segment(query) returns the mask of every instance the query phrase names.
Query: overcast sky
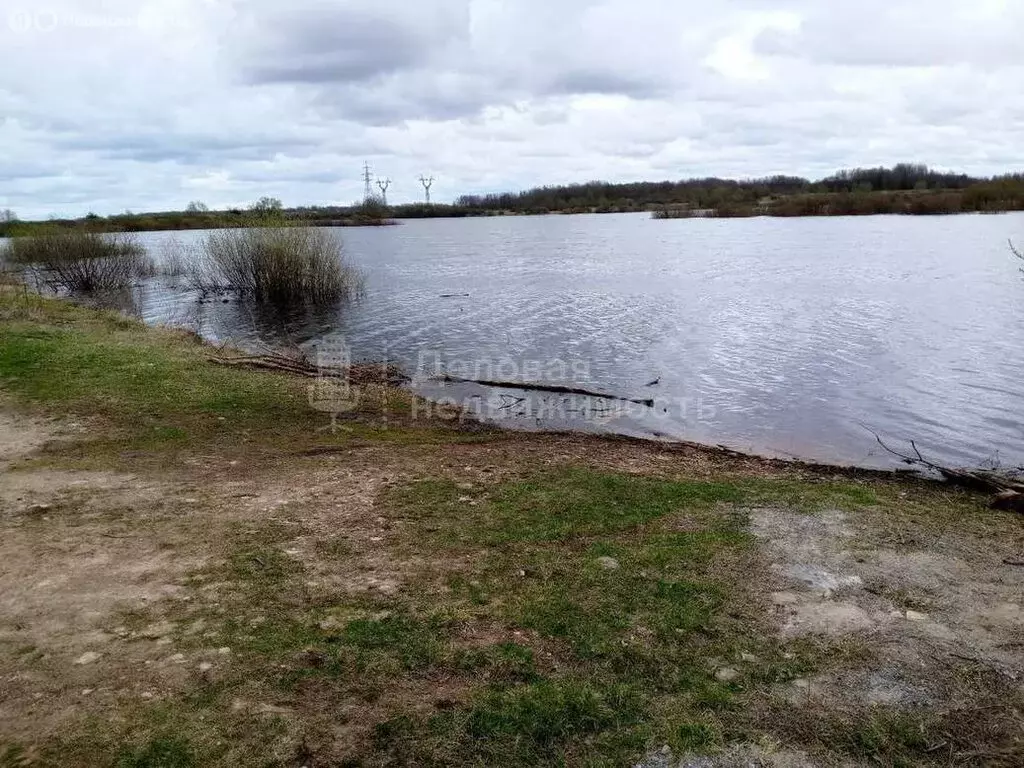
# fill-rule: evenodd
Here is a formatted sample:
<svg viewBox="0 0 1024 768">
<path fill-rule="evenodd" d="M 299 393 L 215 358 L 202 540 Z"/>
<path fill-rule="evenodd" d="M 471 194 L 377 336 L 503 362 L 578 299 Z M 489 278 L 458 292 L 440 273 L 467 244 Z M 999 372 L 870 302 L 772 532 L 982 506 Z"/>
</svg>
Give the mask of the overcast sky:
<svg viewBox="0 0 1024 768">
<path fill-rule="evenodd" d="M 394 203 L 422 198 L 419 174 L 435 175 L 434 200 L 448 201 L 461 194 L 585 180 L 660 180 L 702 175 L 743 177 L 782 173 L 819 177 L 842 167 L 913 161 L 980 174 L 1024 169 L 1024 0 L 353 0 L 0 0 L 0 208 L 11 207 L 22 218 L 182 208 L 192 199 L 217 207 L 246 204 L 266 194 L 287 204 L 347 204 L 361 197 L 361 162 L 394 181 L 389 197 Z"/>
</svg>

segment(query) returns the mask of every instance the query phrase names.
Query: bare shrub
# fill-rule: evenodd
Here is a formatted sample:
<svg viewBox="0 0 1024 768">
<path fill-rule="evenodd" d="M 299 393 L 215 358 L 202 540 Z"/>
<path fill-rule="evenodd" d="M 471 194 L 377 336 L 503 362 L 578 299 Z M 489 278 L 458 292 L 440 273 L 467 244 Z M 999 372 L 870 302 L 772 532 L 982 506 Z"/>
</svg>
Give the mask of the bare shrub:
<svg viewBox="0 0 1024 768">
<path fill-rule="evenodd" d="M 157 273 L 166 277 L 182 278 L 190 274 L 190 265 L 196 258 L 194 246 L 184 244 L 176 237 L 172 237 L 161 244 L 156 260 Z"/>
<path fill-rule="evenodd" d="M 206 240 L 203 254 L 192 277 L 193 286 L 203 291 L 231 291 L 255 302 L 281 306 L 329 304 L 346 297 L 356 287 L 356 273 L 344 263 L 340 241 L 329 231 L 316 228 L 285 226 L 273 226 L 238 230 L 225 230 L 211 233 Z"/>
<path fill-rule="evenodd" d="M 89 292 L 121 289 L 132 286 L 140 277 L 152 275 L 154 267 L 144 248 L 133 236 L 124 234 L 102 234 L 87 232 L 49 233 L 36 236 L 14 238 L 7 243 L 3 259 L 11 264 L 34 271 L 40 280 L 56 288 L 76 292 Z"/>
</svg>

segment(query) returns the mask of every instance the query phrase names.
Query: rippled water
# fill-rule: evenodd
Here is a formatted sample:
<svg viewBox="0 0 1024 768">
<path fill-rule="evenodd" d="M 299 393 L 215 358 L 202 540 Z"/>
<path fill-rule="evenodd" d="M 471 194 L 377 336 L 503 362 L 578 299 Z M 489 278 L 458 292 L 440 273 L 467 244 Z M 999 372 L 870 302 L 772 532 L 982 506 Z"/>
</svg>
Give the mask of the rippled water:
<svg viewBox="0 0 1024 768">
<path fill-rule="evenodd" d="M 343 311 L 287 323 L 287 337 L 307 345 L 331 330 L 343 333 L 357 358 L 398 360 L 410 371 L 436 366 L 472 377 L 541 380 L 656 401 L 655 409 L 632 405 L 622 410 L 561 395 L 537 396 L 519 404 L 517 391 L 421 382 L 420 390 L 433 397 L 454 396 L 492 405 L 492 415 L 526 426 L 587 428 L 715 443 L 757 452 L 864 465 L 890 465 L 868 428 L 894 441 L 913 438 L 932 457 L 958 464 L 1024 464 L 1024 356 L 1024 281 L 1007 246 L 1007 238 L 1024 239 L 1024 214 L 991 216 L 651 221 L 646 215 L 559 216 L 413 221 L 391 228 L 338 230 L 349 258 L 366 274 L 366 297 Z M 281 339 L 283 323 L 255 316 L 237 303 L 195 305 L 188 295 L 156 280 L 143 291 L 142 312 L 149 321 L 199 322 L 205 335 L 243 345 Z M 169 239 L 192 242 L 203 233 L 151 233 L 143 238 L 157 250 Z"/>
</svg>

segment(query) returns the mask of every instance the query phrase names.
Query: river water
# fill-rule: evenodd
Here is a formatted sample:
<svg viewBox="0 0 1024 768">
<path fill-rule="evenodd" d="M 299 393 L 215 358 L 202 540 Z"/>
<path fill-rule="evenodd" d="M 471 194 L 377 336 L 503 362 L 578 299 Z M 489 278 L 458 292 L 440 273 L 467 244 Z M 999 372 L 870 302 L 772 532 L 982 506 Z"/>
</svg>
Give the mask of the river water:
<svg viewBox="0 0 1024 768">
<path fill-rule="evenodd" d="M 452 398 L 510 426 L 603 430 L 655 438 L 692 440 L 766 454 L 869 466 L 892 466 L 893 460 L 877 444 L 873 431 L 897 447 L 912 438 L 927 456 L 957 465 L 1024 465 L 1024 279 L 1007 245 L 1009 237 L 1024 242 L 1024 213 L 992 216 L 652 220 L 645 214 L 408 221 L 397 227 L 331 230 L 342 239 L 347 257 L 364 274 L 364 297 L 317 317 L 266 318 L 231 300 L 196 304 L 195 297 L 164 277 L 146 284 L 139 304 L 146 321 L 195 324 L 209 338 L 245 346 L 286 341 L 311 348 L 323 337 L 341 335 L 355 359 L 394 360 L 416 376 L 416 389 L 432 398 Z M 438 370 L 464 378 L 547 383 L 654 401 L 654 407 L 553 393 L 530 395 L 515 390 L 431 381 Z M 204 232 L 143 234 L 142 239 L 159 257 L 168 243 L 199 243 Z"/>
</svg>

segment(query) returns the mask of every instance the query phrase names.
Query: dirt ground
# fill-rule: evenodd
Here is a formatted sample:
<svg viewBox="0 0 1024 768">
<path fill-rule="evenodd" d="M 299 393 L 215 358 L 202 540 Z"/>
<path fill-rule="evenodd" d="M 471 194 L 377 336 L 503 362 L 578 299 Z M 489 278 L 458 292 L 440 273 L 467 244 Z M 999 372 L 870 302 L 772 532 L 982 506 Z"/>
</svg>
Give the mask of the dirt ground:
<svg viewBox="0 0 1024 768">
<path fill-rule="evenodd" d="M 400 590 L 409 573 L 422 571 L 424 563 L 398 559 L 384 545 L 395 522 L 377 508 L 383 490 L 441 474 L 473 488 L 531 464 L 583 463 L 623 472 L 703 474 L 715 462 L 702 452 L 564 436 L 523 436 L 510 443 L 416 448 L 398 452 L 386 446 L 366 446 L 332 455 L 287 458 L 271 466 L 197 456 L 193 467 L 143 475 L 117 471 L 73 471 L 30 462 L 42 448 L 77 438 L 87 427 L 30 417 L 0 403 L 0 734 L 20 744 L 38 745 L 78 723 L 83 712 L 112 713 L 133 702 L 142 707 L 174 697 L 200 680 L 214 678 L 233 664 L 233 653 L 198 619 L 183 627 L 175 617 L 193 603 L 216 607 L 226 586 L 209 569 L 227 557 L 226 542 L 257 521 L 284 528 L 280 547 L 286 557 L 307 562 L 307 590 L 388 596 Z M 811 716 L 823 710 L 842 712 L 879 704 L 909 711 L 934 710 L 970 721 L 972 708 L 999 707 L 1001 692 L 1024 689 L 1024 525 L 1008 515 L 977 524 L 945 516 L 935 519 L 919 506 L 902 518 L 872 510 L 804 512 L 777 505 L 744 510 L 771 577 L 757 587 L 765 616 L 781 639 L 822 638 L 850 643 L 855 662 L 840 669 L 778 683 L 761 705 L 767 724 L 776 705 Z M 775 744 L 732 744 L 723 756 L 705 757 L 655 750 L 642 766 L 805 765 L 856 764 L 855 759 L 814 756 L 787 746 L 787 736 L 803 727 L 795 722 L 781 728 Z M 960 750 L 952 755 L 953 738 L 929 746 L 937 760 L 966 765 L 978 760 Z M 288 713 L 270 698 L 236 704 L 255 713 Z M 999 714 L 1012 726 L 1024 727 L 1022 713 L 1011 706 Z M 335 544 L 349 556 L 332 562 L 316 555 Z M 758 464 L 736 459 L 737 471 Z"/>
</svg>

